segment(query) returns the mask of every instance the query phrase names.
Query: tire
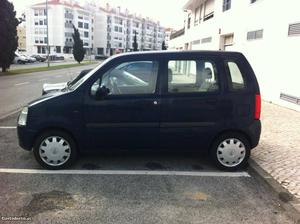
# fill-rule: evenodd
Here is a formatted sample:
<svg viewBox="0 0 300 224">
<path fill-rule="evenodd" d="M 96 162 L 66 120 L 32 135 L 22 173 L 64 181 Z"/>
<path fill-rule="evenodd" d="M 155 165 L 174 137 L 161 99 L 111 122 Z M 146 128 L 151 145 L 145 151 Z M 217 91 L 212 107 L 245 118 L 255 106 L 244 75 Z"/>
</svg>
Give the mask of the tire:
<svg viewBox="0 0 300 224">
<path fill-rule="evenodd" d="M 77 155 L 77 150 L 76 143 L 70 135 L 65 132 L 58 130 L 51 130 L 43 133 L 36 139 L 33 149 L 33 151 L 36 161 L 44 168 L 51 170 L 55 170 L 64 169 L 69 167 L 76 161 Z"/>
<path fill-rule="evenodd" d="M 210 155 L 211 159 L 218 168 L 222 170 L 231 171 L 235 171 L 239 169 L 245 168 L 247 166 L 250 155 L 250 144 L 247 138 L 243 135 L 239 133 L 231 132 L 230 133 L 226 133 L 220 136 L 214 141 L 210 150 Z"/>
</svg>

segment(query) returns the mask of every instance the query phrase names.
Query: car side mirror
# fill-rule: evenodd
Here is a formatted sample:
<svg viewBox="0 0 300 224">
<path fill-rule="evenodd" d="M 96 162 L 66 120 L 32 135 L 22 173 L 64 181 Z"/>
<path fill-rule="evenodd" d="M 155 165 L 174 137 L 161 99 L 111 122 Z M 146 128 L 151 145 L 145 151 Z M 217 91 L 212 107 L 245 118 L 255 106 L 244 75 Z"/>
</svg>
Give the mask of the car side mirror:
<svg viewBox="0 0 300 224">
<path fill-rule="evenodd" d="M 96 92 L 95 95 L 95 99 L 97 100 L 101 100 L 105 98 L 110 92 L 110 91 L 107 87 L 103 86 L 99 86 L 99 87 Z"/>
</svg>

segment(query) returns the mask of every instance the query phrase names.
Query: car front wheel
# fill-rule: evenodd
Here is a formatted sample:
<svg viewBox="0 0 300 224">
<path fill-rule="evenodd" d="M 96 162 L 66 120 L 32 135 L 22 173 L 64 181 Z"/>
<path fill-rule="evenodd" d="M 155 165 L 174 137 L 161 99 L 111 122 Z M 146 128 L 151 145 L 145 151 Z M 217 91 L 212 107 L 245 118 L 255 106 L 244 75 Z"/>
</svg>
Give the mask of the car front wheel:
<svg viewBox="0 0 300 224">
<path fill-rule="evenodd" d="M 215 140 L 211 149 L 210 153 L 213 161 L 217 167 L 223 170 L 234 171 L 238 169 L 243 168 L 247 165 L 248 160 L 250 156 L 250 145 L 248 140 L 242 135 L 238 133 L 228 133 L 221 136 Z"/>
<path fill-rule="evenodd" d="M 43 167 L 47 169 L 56 170 L 66 168 L 73 164 L 76 159 L 77 155 L 77 151 L 75 142 L 70 135 L 66 133 L 61 131 L 57 131 L 53 130 L 54 131 L 48 131 L 39 136 L 36 141 L 33 149 L 34 155 L 38 163 Z"/>
</svg>

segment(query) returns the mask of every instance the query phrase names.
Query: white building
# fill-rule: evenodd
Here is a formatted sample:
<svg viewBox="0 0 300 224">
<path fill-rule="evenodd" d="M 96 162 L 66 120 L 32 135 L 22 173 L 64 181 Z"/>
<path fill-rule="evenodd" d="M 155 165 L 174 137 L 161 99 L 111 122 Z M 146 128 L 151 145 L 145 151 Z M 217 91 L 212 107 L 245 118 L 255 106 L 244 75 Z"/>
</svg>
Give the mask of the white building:
<svg viewBox="0 0 300 224">
<path fill-rule="evenodd" d="M 277 4 L 272 0 L 189 0 L 185 5 L 183 9 L 186 13 L 185 26 L 183 30 L 173 34 L 169 43 L 169 49 L 215 50 L 223 50 L 238 51 L 244 53 L 250 62 L 256 73 L 260 85 L 263 98 L 281 105 L 300 111 L 300 70 L 298 65 L 299 61 L 300 43 L 300 13 L 299 15 L 300 4 L 300 0 L 289 0 L 282 2 L 285 4 Z"/>
<path fill-rule="evenodd" d="M 133 38 L 136 31 L 137 33 L 138 45 L 140 50 L 160 50 L 163 41 L 165 37 L 165 30 L 159 23 L 153 21 L 148 18 L 144 18 L 131 14 L 126 9 L 123 13 L 120 8 L 111 8 L 108 4 L 105 9 L 92 4 L 87 4 L 83 7 L 72 1 L 62 0 L 48 0 L 48 21 L 50 54 L 62 55 L 68 58 L 72 58 L 73 35 L 73 24 L 78 29 L 85 48 L 88 55 L 92 54 L 96 55 L 107 56 L 117 53 L 129 51 L 133 50 Z M 26 49 L 28 54 L 47 54 L 47 32 L 46 1 L 31 6 L 26 9 Z"/>
<path fill-rule="evenodd" d="M 135 33 L 137 34 L 137 41 L 139 50 L 160 50 L 165 37 L 165 29 L 161 26 L 159 22 L 156 22 L 148 18 L 143 18 L 141 15 L 131 14 L 126 8 L 123 12 L 120 7 L 115 8 L 111 7 L 107 3 L 106 8 L 100 8 L 100 14 L 102 15 L 106 14 L 107 18 L 107 37 L 106 54 L 110 55 L 121 52 L 133 51 L 133 44 Z"/>
<path fill-rule="evenodd" d="M 63 55 L 72 57 L 71 53 L 72 53 L 73 40 L 72 36 L 73 32 L 73 23 L 77 29 L 78 28 L 85 47 L 88 53 L 93 47 L 93 34 L 92 30 L 94 29 L 94 15 L 90 12 L 77 4 L 73 4 L 65 1 L 56 0 L 52 0 L 48 2 L 48 21 L 50 54 Z M 47 30 L 46 3 L 44 2 L 30 6 L 26 11 L 26 32 L 27 40 L 26 38 L 27 54 L 47 54 Z"/>
<path fill-rule="evenodd" d="M 171 38 L 172 33 L 176 31 L 175 30 L 171 28 L 166 28 L 165 31 L 165 44 L 168 49 L 169 45 L 169 42 Z"/>
</svg>

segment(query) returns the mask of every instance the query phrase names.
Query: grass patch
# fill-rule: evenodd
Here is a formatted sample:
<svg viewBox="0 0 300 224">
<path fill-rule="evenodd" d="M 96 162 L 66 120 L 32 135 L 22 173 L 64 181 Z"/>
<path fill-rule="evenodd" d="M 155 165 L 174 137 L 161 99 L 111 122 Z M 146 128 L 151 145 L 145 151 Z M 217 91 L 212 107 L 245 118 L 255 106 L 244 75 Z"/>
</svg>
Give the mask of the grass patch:
<svg viewBox="0 0 300 224">
<path fill-rule="evenodd" d="M 9 71 L 4 73 L 2 72 L 0 72 L 0 75 L 15 75 L 29 73 L 47 71 L 56 70 L 69 68 L 81 66 L 92 64 L 94 64 L 99 63 L 96 61 L 92 61 L 94 62 L 84 62 L 80 64 L 76 63 L 72 64 L 56 65 L 50 65 L 49 69 L 47 66 L 39 67 L 28 68 L 20 69 L 13 69 Z"/>
</svg>

